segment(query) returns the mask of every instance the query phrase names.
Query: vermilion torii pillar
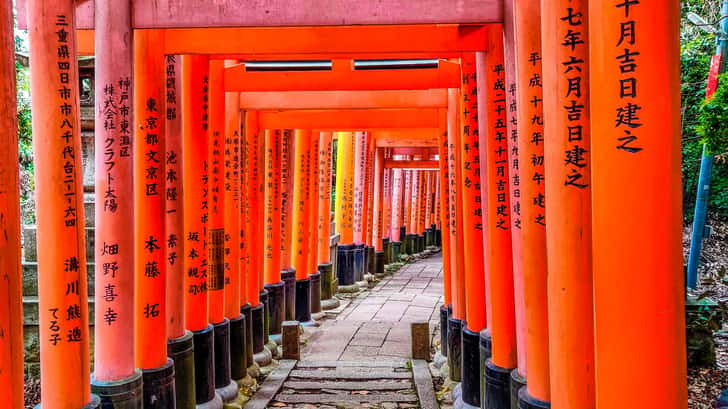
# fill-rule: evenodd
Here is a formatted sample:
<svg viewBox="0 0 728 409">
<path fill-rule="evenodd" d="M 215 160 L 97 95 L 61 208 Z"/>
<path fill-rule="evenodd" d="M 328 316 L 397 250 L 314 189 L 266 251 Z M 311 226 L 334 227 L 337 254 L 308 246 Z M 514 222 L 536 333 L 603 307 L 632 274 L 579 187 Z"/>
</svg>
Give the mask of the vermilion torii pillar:
<svg viewBox="0 0 728 409">
<path fill-rule="evenodd" d="M 319 138 L 319 163 L 321 176 L 319 186 L 318 222 L 319 226 L 318 245 L 317 256 L 318 254 L 318 269 L 321 274 L 321 302 L 323 310 L 332 309 L 338 307 L 339 301 L 333 295 L 335 276 L 334 276 L 330 245 L 331 239 L 331 184 L 333 160 L 333 132 L 321 132 Z"/>
<path fill-rule="evenodd" d="M 261 298 L 263 285 L 262 279 L 264 254 L 263 235 L 264 209 L 263 196 L 264 192 L 263 157 L 263 136 L 258 127 L 256 111 L 246 111 L 244 131 L 245 135 L 246 169 L 247 176 L 246 183 L 248 205 L 246 211 L 246 247 L 248 259 L 246 280 L 247 294 L 248 301 L 251 305 L 251 322 L 253 334 L 253 351 L 256 364 L 267 365 L 271 358 L 270 353 L 265 346 L 267 342 L 265 335 L 265 307 Z"/>
<path fill-rule="evenodd" d="M 41 364 L 41 398 L 45 408 L 72 408 L 99 407 L 98 397 L 92 398 L 90 391 L 89 367 L 86 254 L 85 249 L 79 106 L 79 86 L 76 53 L 74 2 L 70 0 L 51 2 L 31 0 L 27 3 L 30 48 L 34 162 L 36 183 L 37 217 L 37 247 L 44 250 L 38 253 L 38 281 Z M 16 171 L 5 177 L 15 177 Z"/>
<path fill-rule="evenodd" d="M 23 324 L 20 226 L 17 122 L 15 110 L 6 108 L 0 115 L 0 127 L 3 131 L 0 137 L 0 209 L 0 216 L 3 220 L 4 234 L 0 236 L 0 271 L 4 272 L 3 280 L 0 280 L 0 298 L 4 301 L 0 305 L 0 330 L 5 336 L 0 349 L 0 386 L 0 401 L 18 408 L 23 407 Z M 11 107 L 16 106 L 15 68 L 12 3 L 6 2 L 0 9 L 0 98 Z"/>
<path fill-rule="evenodd" d="M 134 241 L 135 271 L 135 332 L 136 364 L 143 372 L 144 407 L 154 407 L 155 402 L 171 403 L 175 401 L 173 361 L 167 357 L 166 304 L 166 250 L 165 218 L 166 212 L 165 175 L 165 121 L 164 108 L 165 92 L 164 81 L 165 59 L 162 53 L 164 34 L 144 32 L 134 36 L 134 137 L 136 141 L 134 145 L 134 216 L 135 234 Z"/>
<path fill-rule="evenodd" d="M 520 179 L 522 227 L 522 251 L 525 307 L 527 371 L 528 379 L 526 390 L 519 391 L 519 401 L 537 408 L 548 407 L 550 399 L 548 331 L 547 277 L 546 264 L 546 203 L 545 190 L 543 92 L 541 30 L 522 30 L 521 27 L 540 27 L 540 3 L 528 0 L 515 0 L 514 5 L 516 28 L 516 58 L 518 81 L 518 94 L 519 154 L 524 159 L 520 161 Z"/>
<path fill-rule="evenodd" d="M 295 130 L 294 188 L 293 203 L 293 219 L 292 252 L 293 266 L 296 270 L 296 320 L 305 325 L 312 324 L 311 315 L 311 282 L 308 271 L 308 252 L 311 251 L 309 239 L 309 226 L 311 222 L 309 201 L 310 197 L 310 154 L 309 149 L 311 145 L 312 133 L 308 130 Z"/>
<path fill-rule="evenodd" d="M 502 386 L 509 384 L 511 371 L 516 365 L 516 354 L 514 296 L 514 286 L 512 270 L 511 235 L 511 210 L 509 199 L 509 172 L 506 118 L 505 80 L 502 31 L 501 27 L 495 26 L 490 29 L 487 45 L 488 51 L 484 58 L 478 56 L 477 66 L 478 74 L 482 73 L 484 90 L 479 102 L 485 106 L 485 118 L 479 124 L 481 131 L 481 145 L 486 165 L 484 169 L 486 183 L 482 192 L 486 216 L 486 228 L 484 237 L 487 265 L 486 294 L 490 306 L 489 329 L 490 334 L 481 333 L 481 342 L 492 347 L 490 359 L 485 359 L 483 371 L 485 379 L 483 408 L 506 408 L 512 405 L 509 389 Z M 487 350 L 482 357 L 487 358 Z"/>
<path fill-rule="evenodd" d="M 591 77 L 599 80 L 599 86 L 590 89 L 592 193 L 596 408 L 618 407 L 626 402 L 637 407 L 683 408 L 687 407 L 684 289 L 681 244 L 680 134 L 679 3 L 652 0 L 617 1 L 590 0 L 589 5 L 589 68 Z M 638 375 L 639 371 L 625 371 L 624 362 L 635 368 L 650 368 L 646 374 Z M 648 239 L 637 232 L 651 231 Z M 639 316 L 650 317 L 647 325 Z M 640 181 L 649 181 L 647 189 Z"/>
<path fill-rule="evenodd" d="M 287 129 L 282 132 L 281 153 L 281 269 L 281 278 L 284 283 L 285 306 L 284 316 L 285 320 L 295 320 L 295 281 L 296 273 L 292 266 L 291 250 L 293 195 L 293 153 L 294 145 L 293 130 Z M 241 92 L 241 96 L 246 94 Z"/>
<path fill-rule="evenodd" d="M 181 57 L 176 55 L 167 55 L 165 63 L 166 78 L 165 131 L 165 190 L 166 208 L 165 229 L 166 239 L 164 247 L 166 251 L 166 269 L 167 282 L 166 291 L 168 355 L 174 362 L 176 405 L 177 409 L 193 409 L 196 404 L 195 400 L 193 340 L 192 332 L 186 330 L 185 319 L 185 300 L 186 296 L 185 277 L 185 243 L 183 189 L 183 156 L 182 99 L 182 66 Z"/>
<path fill-rule="evenodd" d="M 226 403 L 234 400 L 238 394 L 238 385 L 231 379 L 230 330 L 230 321 L 225 312 L 226 275 L 225 260 L 226 238 L 225 219 L 226 211 L 225 200 L 226 172 L 225 168 L 226 134 L 226 94 L 224 90 L 223 75 L 225 63 L 223 60 L 210 60 L 208 88 L 209 123 L 207 132 L 208 144 L 208 175 L 209 213 L 207 237 L 207 264 L 209 320 L 214 327 L 215 385 L 217 392 Z M 239 313 L 234 313 L 233 318 L 239 317 Z"/>
<path fill-rule="evenodd" d="M 506 113 L 509 187 L 510 201 L 510 235 L 512 254 L 512 271 L 513 278 L 516 333 L 517 366 L 511 373 L 511 380 L 512 390 L 516 391 L 525 385 L 527 377 L 525 303 L 523 283 L 522 234 L 521 197 L 520 157 L 518 143 L 518 136 L 519 130 L 518 121 L 517 81 L 515 54 L 516 50 L 514 5 L 513 1 L 505 1 L 504 6 L 504 23 L 503 27 L 506 93 L 506 99 L 507 109 Z M 482 66 L 485 67 L 485 59 Z"/>
<path fill-rule="evenodd" d="M 441 133 L 438 149 L 439 177 L 440 195 L 439 199 L 440 213 L 440 225 L 442 241 L 443 281 L 443 295 L 444 301 L 440 309 L 441 346 L 440 351 L 443 356 L 447 356 L 449 347 L 448 344 L 448 322 L 452 307 L 452 266 L 450 262 L 451 256 L 451 250 L 449 228 L 450 224 L 449 201 L 449 180 L 448 139 L 446 131 Z M 394 169 L 393 173 L 400 171 L 399 169 Z"/>
<path fill-rule="evenodd" d="M 135 247 L 134 239 L 134 199 L 132 157 L 132 133 L 135 128 L 132 122 L 132 71 L 133 49 L 131 27 L 131 1 L 124 1 L 114 5 L 110 2 L 99 2 L 96 7 L 98 24 L 106 29 L 97 31 L 95 83 L 96 88 L 95 147 L 96 162 L 95 213 L 95 285 L 95 362 L 91 388 L 106 405 L 118 398 L 119 391 L 139 409 L 142 405 L 142 373 L 135 370 L 135 344 L 127 339 L 135 333 L 134 296 Z"/>
<path fill-rule="evenodd" d="M 336 194 L 335 199 L 335 224 L 336 230 L 340 235 L 340 242 L 337 252 L 337 276 L 340 286 L 350 286 L 355 284 L 355 279 L 353 261 L 353 249 L 354 237 L 353 230 L 354 208 L 353 204 L 354 194 L 354 155 L 355 135 L 350 132 L 337 132 Z"/>
<path fill-rule="evenodd" d="M 450 223 L 449 229 L 451 248 L 450 255 L 452 299 L 452 313 L 448 321 L 448 356 L 451 380 L 461 381 L 462 361 L 461 350 L 462 325 L 466 318 L 465 278 L 464 263 L 464 252 L 460 244 L 463 243 L 463 210 L 462 191 L 463 181 L 460 163 L 462 159 L 461 148 L 462 144 L 459 125 L 460 107 L 460 92 L 456 89 L 449 89 L 448 94 L 448 111 L 447 118 L 448 140 L 448 156 L 450 195 L 449 199 Z"/>
<path fill-rule="evenodd" d="M 459 199 L 463 201 L 463 236 L 462 249 L 468 260 L 464 265 L 466 316 L 462 331 L 462 399 L 464 404 L 474 407 L 480 407 L 480 375 L 479 334 L 487 326 L 486 313 L 485 274 L 483 252 L 483 225 L 481 201 L 480 151 L 479 147 L 480 141 L 478 119 L 479 93 L 486 91 L 478 89 L 477 83 L 475 54 L 464 54 L 461 60 L 462 81 L 461 94 L 460 126 L 462 138 L 460 170 L 462 174 L 461 194 Z"/>
<path fill-rule="evenodd" d="M 209 60 L 203 56 L 182 56 L 183 159 L 183 187 L 185 259 L 185 321 L 188 329 L 193 332 L 194 344 L 195 380 L 196 404 L 207 404 L 217 408 L 222 408 L 221 398 L 215 393 L 214 376 L 214 340 L 213 327 L 208 323 L 207 276 L 207 253 L 206 242 L 209 214 L 209 191 L 208 140 L 207 136 L 208 122 Z"/>
<path fill-rule="evenodd" d="M 241 312 L 241 286 L 242 276 L 241 245 L 242 220 L 241 209 L 242 195 L 241 184 L 243 153 L 242 146 L 240 100 L 239 93 L 225 92 L 225 117 L 224 184 L 225 270 L 225 315 L 230 321 L 230 355 L 231 361 L 230 368 L 232 380 L 240 381 L 247 376 L 246 354 L 246 318 Z M 227 66 L 235 62 L 227 60 L 224 64 Z"/>
<path fill-rule="evenodd" d="M 321 313 L 321 275 L 318 268 L 318 241 L 320 232 L 319 227 L 319 187 L 320 167 L 319 160 L 320 132 L 312 132 L 308 155 L 309 171 L 308 175 L 309 179 L 309 197 L 308 201 L 309 209 L 308 215 L 309 219 L 309 244 L 307 268 L 309 272 L 310 286 L 310 307 L 312 315 Z"/>
<path fill-rule="evenodd" d="M 354 170 L 353 223 L 353 232 L 355 277 L 355 281 L 359 282 L 364 280 L 364 270 L 366 265 L 365 248 L 365 222 L 366 218 L 365 213 L 365 191 L 367 143 L 367 134 L 364 132 L 355 132 L 354 160 Z"/>
<path fill-rule="evenodd" d="M 548 271 L 548 296 L 551 402 L 553 407 L 568 409 L 595 409 L 594 373 L 593 298 L 591 251 L 591 145 L 589 115 L 588 1 L 565 0 L 542 3 L 542 43 L 544 88 L 545 158 L 546 178 L 545 194 L 551 204 L 545 209 L 549 227 L 546 231 Z M 584 106 L 581 113 L 571 112 L 572 106 Z"/>
<path fill-rule="evenodd" d="M 264 134 L 265 143 L 264 188 L 265 205 L 264 214 L 265 222 L 264 245 L 265 256 L 264 261 L 264 276 L 265 288 L 268 292 L 268 304 L 270 325 L 269 332 L 275 338 L 279 338 L 281 334 L 281 324 L 285 317 L 285 307 L 284 284 L 281 280 L 281 233 L 282 229 L 281 216 L 281 175 L 282 171 L 281 154 L 283 139 L 282 130 L 271 130 L 265 129 Z"/>
</svg>

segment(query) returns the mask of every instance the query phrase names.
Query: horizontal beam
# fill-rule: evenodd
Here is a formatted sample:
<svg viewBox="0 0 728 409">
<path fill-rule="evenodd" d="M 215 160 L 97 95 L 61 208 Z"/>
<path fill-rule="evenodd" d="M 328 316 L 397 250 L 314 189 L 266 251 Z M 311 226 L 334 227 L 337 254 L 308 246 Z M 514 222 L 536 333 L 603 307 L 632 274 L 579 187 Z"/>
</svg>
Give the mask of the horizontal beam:
<svg viewBox="0 0 728 409">
<path fill-rule="evenodd" d="M 437 109 L 403 109 L 359 110 L 300 110 L 278 111 L 258 111 L 259 129 L 313 129 L 323 131 L 361 131 L 373 129 L 404 128 L 431 128 L 437 126 Z"/>
<path fill-rule="evenodd" d="M 424 158 L 428 158 L 438 154 L 439 153 L 437 148 L 429 147 L 424 148 L 391 148 L 391 156 L 401 155 L 405 155 L 418 156 Z"/>
<path fill-rule="evenodd" d="M 350 60 L 335 60 L 331 71 L 246 71 L 246 66 L 242 64 L 226 68 L 224 76 L 225 90 L 229 92 L 274 91 L 323 91 L 327 90 L 340 91 L 371 90 L 414 90 L 452 88 L 460 87 L 461 76 L 459 64 L 440 60 L 438 68 L 424 69 L 366 70 L 354 70 Z"/>
<path fill-rule="evenodd" d="M 485 51 L 487 25 L 470 26 L 448 25 L 406 25 L 402 26 L 344 26 L 322 27 L 286 27 L 268 28 L 254 27 L 165 29 L 165 54 L 207 54 L 219 59 L 229 58 L 247 61 L 268 60 L 328 59 L 405 58 L 453 58 L 464 52 Z M 80 55 L 94 55 L 94 29 L 77 30 Z"/>
<path fill-rule="evenodd" d="M 385 161 L 384 166 L 385 168 L 402 169 L 422 169 L 439 170 L 439 161 L 431 160 L 393 160 L 389 159 Z"/>
<path fill-rule="evenodd" d="M 471 24 L 501 22 L 503 13 L 503 0 L 460 0 L 454 5 L 451 0 L 359 0 L 354 4 L 347 0 L 226 0 L 222 1 L 198 0 L 132 0 L 132 20 L 134 28 L 230 27 L 369 25 L 377 24 L 388 25 L 415 24 Z M 84 1 L 77 4 L 76 16 L 78 28 L 94 28 L 94 1 Z M 18 24 L 20 28 L 27 28 L 27 0 L 17 0 Z"/>
<path fill-rule="evenodd" d="M 396 91 L 391 90 L 377 91 L 299 91 L 277 92 L 245 92 L 240 95 L 241 109 L 261 110 L 324 109 L 380 109 L 403 108 L 438 108 L 447 107 L 447 91 L 443 89 Z"/>
<path fill-rule="evenodd" d="M 422 129 L 403 129 L 379 130 L 371 132 L 376 143 L 376 147 L 389 148 L 408 148 L 435 147 L 439 147 L 439 137 L 441 130 L 436 127 Z"/>
</svg>

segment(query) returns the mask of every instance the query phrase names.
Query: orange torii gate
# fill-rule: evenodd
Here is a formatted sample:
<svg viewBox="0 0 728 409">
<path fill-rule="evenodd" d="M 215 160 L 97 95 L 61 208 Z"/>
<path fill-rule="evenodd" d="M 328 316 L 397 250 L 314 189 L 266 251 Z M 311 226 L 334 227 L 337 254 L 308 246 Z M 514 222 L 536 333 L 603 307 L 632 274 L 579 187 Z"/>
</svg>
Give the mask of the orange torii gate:
<svg viewBox="0 0 728 409">
<path fill-rule="evenodd" d="M 680 230 L 679 193 L 670 187 L 679 177 L 679 108 L 674 97 L 679 87 L 677 71 L 677 4 L 666 7 L 656 0 L 615 4 L 601 0 L 590 0 L 588 14 L 597 17 L 589 23 L 589 37 L 581 24 L 581 41 L 590 43 L 590 73 L 611 85 L 590 91 L 592 138 L 589 155 L 594 164 L 592 175 L 593 271 L 596 406 L 611 407 L 625 401 L 676 409 L 686 406 L 683 306 L 679 252 Z M 110 25 L 100 24 L 105 14 L 90 2 L 61 1 L 53 3 L 29 0 L 19 2 L 19 23 L 30 27 L 38 213 L 38 242 L 45 250 L 39 258 L 43 407 L 83 407 L 97 401 L 90 395 L 85 273 L 80 174 L 76 52 L 76 19 L 84 29 L 98 26 L 104 30 L 78 34 L 80 49 L 91 50 L 94 43 L 130 48 L 132 43 L 114 40 Z M 211 7 L 200 0 L 168 0 L 157 2 L 129 2 L 129 23 L 123 29 L 149 38 L 160 37 L 159 54 L 205 54 L 215 59 L 333 58 L 337 61 L 361 58 L 416 58 L 443 58 L 486 50 L 488 29 L 483 23 L 502 21 L 503 2 L 467 0 L 458 9 L 436 0 L 414 6 L 392 0 L 368 3 L 354 11 L 339 2 L 323 5 L 319 13 L 302 13 L 303 2 L 271 4 L 272 16 L 244 0 L 231 0 L 228 7 Z M 199 235 L 206 238 L 209 209 L 202 203 L 210 199 L 207 131 L 185 129 L 183 146 L 201 145 L 186 157 L 199 165 L 185 165 L 184 185 L 190 177 L 199 193 L 189 200 L 192 215 L 185 214 L 185 225 L 200 227 Z M 208 322 L 219 323 L 222 300 L 212 299 L 208 316 L 208 286 L 217 284 L 209 275 L 187 282 L 202 290 L 185 318 L 187 328 L 211 333 Z M 555 391 L 546 378 L 554 368 L 544 357 L 544 346 L 529 338 L 526 349 L 536 349 L 538 374 L 526 392 L 539 399 Z M 156 312 L 165 310 L 164 287 L 145 283 L 134 320 L 157 318 Z M 262 249 L 245 249 L 251 261 L 244 284 L 253 283 L 244 300 L 260 310 L 258 276 L 262 271 Z M 568 305 L 549 300 L 549 323 L 525 313 L 525 328 L 560 330 L 550 325 L 556 319 L 570 319 Z M 184 109 L 185 95 L 204 96 L 204 76 L 197 72 L 196 82 L 183 81 L 183 115 L 199 124 L 206 108 Z M 462 253 L 459 248 L 451 257 L 457 319 L 464 319 L 460 270 Z M 493 369 L 512 369 L 515 361 L 510 351 L 496 352 L 496 337 L 508 335 L 493 327 Z M 157 237 L 166 238 L 166 227 L 154 223 L 137 227 L 149 233 L 142 249 L 156 253 Z M 452 179 L 459 190 L 459 135 L 451 125 Z M 644 389 L 645 376 L 625 374 L 617 363 L 626 360 L 652 369 Z M 636 173 L 649 178 L 657 188 L 644 193 L 623 183 Z M 640 325 L 626 306 L 636 303 L 655 320 L 651 326 Z M 450 191 L 451 227 L 460 224 L 462 199 Z M 537 51 L 515 59 L 520 73 L 543 58 Z M 155 338 L 147 351 L 133 351 L 138 363 L 142 354 L 159 358 L 165 343 Z M 644 240 L 633 233 L 634 226 L 658 227 L 660 235 L 653 240 Z M 484 402 L 488 408 L 504 407 L 509 399 L 501 388 Z M 261 196 L 246 208 L 251 228 L 263 210 Z M 209 72 L 207 57 L 184 57 L 200 61 L 182 64 L 183 79 L 187 67 Z M 10 349 L 3 343 L 3 357 L 18 348 L 18 327 L 10 327 Z M 360 75 L 349 68 L 322 80 L 317 86 L 337 86 L 337 75 Z M 263 113 L 263 119 L 298 121 L 306 115 Z M 129 107 L 148 114 L 145 119 L 161 117 L 147 98 L 142 106 Z M 149 170 L 153 156 L 131 159 L 154 183 Z M 137 200 L 140 208 L 152 213 L 165 208 L 165 202 L 151 204 Z M 524 15 L 538 28 L 543 17 L 531 6 Z M 97 70 L 112 79 L 116 69 L 108 59 Z M 112 380 L 132 383 L 120 364 Z M 662 47 L 641 47 L 640 38 L 656 38 Z M 393 87 L 391 80 L 364 74 L 358 85 L 374 79 Z M 665 95 L 671 104 L 646 98 L 645 91 Z M 8 239 L 6 255 L 18 254 L 19 242 Z M 518 39 L 505 47 L 523 53 L 526 45 Z M 263 146 L 256 131 L 249 145 L 256 151 Z M 5 224 L 19 226 L 19 219 L 9 210 Z M 132 303 L 131 294 L 118 294 L 119 304 Z M 361 120 L 354 113 L 348 118 L 358 131 Z M 211 389 L 204 389 L 197 400 L 205 404 Z M 245 173 L 260 172 L 259 163 L 251 163 Z M 206 382 L 215 378 L 207 365 L 198 374 L 207 373 Z M 615 211 L 628 222 L 614 225 Z M 520 147 L 534 135 L 520 134 Z M 15 174 L 17 160 L 4 163 Z M 129 58 L 119 67 L 131 73 Z M 246 237 L 251 245 L 259 236 L 254 232 Z M 145 134 L 153 134 L 152 123 L 147 120 Z M 500 379 L 486 378 L 492 390 Z M 444 130 L 439 118 L 431 129 Z M 246 26 L 295 26 L 272 29 Z M 18 305 L 10 304 L 7 312 L 19 311 Z M 423 78 L 414 76 L 410 84 L 417 85 Z M 134 329 L 126 325 L 126 334 L 133 337 Z M 506 27 L 523 23 L 505 20 Z M 200 248 L 207 260 L 210 248 Z M 141 329 L 156 330 L 137 321 Z M 583 110 L 577 100 L 571 109 Z M 521 182 L 532 175 L 521 172 Z M 161 333 L 167 335 L 165 316 Z M 527 86 L 542 79 L 531 77 Z M 363 26 L 335 27 L 343 23 Z M 630 45 L 625 56 L 622 42 Z M 456 241 L 460 229 L 451 231 Z M 653 395 L 652 389 L 669 392 Z M 136 364 L 147 369 L 153 363 Z M 576 16 L 566 16 L 570 25 Z M 632 28 L 625 33 L 624 22 Z M 628 274 L 636 268 L 640 275 Z"/>
</svg>

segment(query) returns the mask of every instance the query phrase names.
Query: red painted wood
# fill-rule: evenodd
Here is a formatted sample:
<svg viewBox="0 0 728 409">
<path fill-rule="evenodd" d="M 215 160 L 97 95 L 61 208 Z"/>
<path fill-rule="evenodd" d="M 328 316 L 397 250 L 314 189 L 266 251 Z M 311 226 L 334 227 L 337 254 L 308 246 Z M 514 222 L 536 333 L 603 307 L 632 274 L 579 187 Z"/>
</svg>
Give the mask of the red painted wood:
<svg viewBox="0 0 728 409">
<path fill-rule="evenodd" d="M 451 0 L 369 0 L 357 2 L 354 8 L 350 1 L 338 0 L 160 0 L 155 1 L 137 0 L 132 3 L 134 28 L 266 26 L 315 26 L 381 24 L 414 24 L 483 23 L 500 22 L 502 18 L 502 0 L 460 0 L 454 4 Z M 94 2 L 86 1 L 77 3 L 76 16 L 79 28 L 93 28 Z M 26 0 L 18 0 L 18 22 L 23 29 L 26 23 Z"/>
</svg>

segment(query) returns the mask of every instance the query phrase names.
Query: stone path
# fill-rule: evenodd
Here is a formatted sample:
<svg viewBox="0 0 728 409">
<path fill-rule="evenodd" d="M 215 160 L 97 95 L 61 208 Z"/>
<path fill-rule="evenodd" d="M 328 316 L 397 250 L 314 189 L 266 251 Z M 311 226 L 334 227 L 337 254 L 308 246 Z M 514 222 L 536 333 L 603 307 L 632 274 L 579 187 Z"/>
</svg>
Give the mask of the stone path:
<svg viewBox="0 0 728 409">
<path fill-rule="evenodd" d="M 442 303 L 442 262 L 439 254 L 404 266 L 396 273 L 379 281 L 375 287 L 344 301 L 344 305 L 323 320 L 320 327 L 306 328 L 301 353 L 302 360 L 293 368 L 269 407 L 292 408 L 381 408 L 390 409 L 401 408 L 434 407 L 418 400 L 416 382 L 421 389 L 423 375 L 431 383 L 429 372 L 419 369 L 428 367 L 420 361 L 415 366 L 415 375 L 411 359 L 410 323 L 429 321 L 431 338 L 439 322 L 439 307 Z"/>
</svg>

